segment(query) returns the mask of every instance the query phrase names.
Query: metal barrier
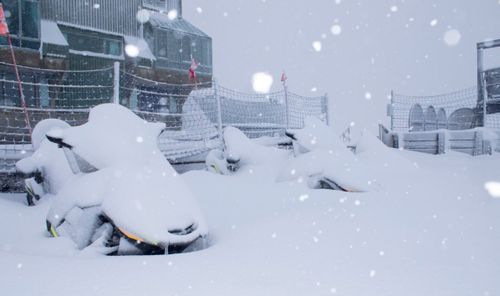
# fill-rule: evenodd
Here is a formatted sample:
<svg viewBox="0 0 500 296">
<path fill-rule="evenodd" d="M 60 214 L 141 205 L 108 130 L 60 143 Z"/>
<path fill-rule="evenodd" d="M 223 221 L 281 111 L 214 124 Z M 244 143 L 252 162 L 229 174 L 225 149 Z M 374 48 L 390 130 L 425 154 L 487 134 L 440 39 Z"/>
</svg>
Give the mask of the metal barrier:
<svg viewBox="0 0 500 296">
<path fill-rule="evenodd" d="M 389 106 L 389 115 L 391 118 L 391 130 L 397 132 L 406 132 L 430 130 L 429 126 L 435 128 L 448 128 L 448 119 L 445 123 L 443 117 L 448 118 L 457 110 L 465 108 L 472 109 L 476 108 L 478 99 L 478 94 L 477 87 L 473 87 L 451 93 L 433 96 L 411 96 L 393 93 L 391 97 L 391 103 Z M 430 115 L 431 110 L 432 110 L 441 116 L 434 116 Z M 433 120 L 429 121 L 430 117 Z"/>
<path fill-rule="evenodd" d="M 26 99 L 31 125 L 35 126 L 39 121 L 49 118 L 56 118 L 66 121 L 72 126 L 84 124 L 87 120 L 89 109 L 101 103 L 119 103 L 129 108 L 145 120 L 166 123 L 167 130 L 159 140 L 160 149 L 171 162 L 202 155 L 211 150 L 222 146 L 222 131 L 225 126 L 236 126 L 252 138 L 262 136 L 283 137 L 287 128 L 301 128 L 305 117 L 314 116 L 328 122 L 328 100 L 327 96 L 313 97 L 305 97 L 289 92 L 285 87 L 282 91 L 263 95 L 239 92 L 220 86 L 215 82 L 196 84 L 171 84 L 152 80 L 121 70 L 116 63 L 115 67 L 88 71 L 72 71 L 54 70 L 20 67 L 23 89 Z M 18 96 L 18 86 L 12 75 L 10 65 L 0 63 L 0 173 L 10 173 L 15 171 L 14 165 L 16 161 L 32 153 L 31 141 Z"/>
</svg>

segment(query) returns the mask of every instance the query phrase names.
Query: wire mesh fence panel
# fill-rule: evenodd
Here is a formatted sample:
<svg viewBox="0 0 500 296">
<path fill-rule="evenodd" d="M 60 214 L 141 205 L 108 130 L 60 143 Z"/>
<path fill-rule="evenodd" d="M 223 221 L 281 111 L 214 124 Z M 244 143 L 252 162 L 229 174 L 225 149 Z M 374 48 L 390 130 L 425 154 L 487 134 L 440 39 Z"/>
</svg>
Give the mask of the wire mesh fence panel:
<svg viewBox="0 0 500 296">
<path fill-rule="evenodd" d="M 119 103 L 128 108 L 147 121 L 165 123 L 166 129 L 159 137 L 159 147 L 169 160 L 174 161 L 200 156 L 213 149 L 223 147 L 222 131 L 225 126 L 233 126 L 242 130 L 247 136 L 254 138 L 263 136 L 284 137 L 286 128 L 302 128 L 304 117 L 315 116 L 326 121 L 327 107 L 326 97 L 308 98 L 284 91 L 265 94 L 250 94 L 236 91 L 216 85 L 212 82 L 193 84 L 172 84 L 158 81 L 125 71 L 120 71 L 118 80 L 113 68 L 79 71 L 41 69 L 25 67 L 20 67 L 22 88 L 26 100 L 30 123 L 33 128 L 41 120 L 52 118 L 60 119 L 74 126 L 87 123 L 90 108 L 100 104 L 112 102 L 115 92 L 119 93 Z M 21 103 L 17 81 L 11 65 L 0 63 L 0 172 L 15 172 L 15 161 L 32 154 L 30 134 L 25 121 L 25 113 Z"/>
<path fill-rule="evenodd" d="M 245 134 L 251 138 L 266 136 L 284 136 L 284 132 L 286 128 L 286 116 L 285 95 L 284 91 L 265 94 L 250 94 L 236 91 L 223 87 L 217 86 L 217 95 L 219 96 L 221 105 L 221 118 L 223 126 L 232 126 L 242 130 Z"/>
<path fill-rule="evenodd" d="M 327 96 L 310 97 L 306 97 L 302 96 L 289 92 L 288 92 L 287 96 L 288 100 L 289 118 L 289 127 L 297 129 L 298 128 L 302 128 L 303 126 L 304 119 L 309 116 L 315 116 L 322 120 L 326 122 L 328 113 L 327 106 Z"/>
<path fill-rule="evenodd" d="M 120 103 L 134 111 L 139 116 L 148 121 L 166 123 L 166 131 L 159 137 L 159 147 L 169 160 L 176 160 L 201 154 L 215 148 L 220 147 L 221 143 L 216 126 L 217 110 L 217 105 L 213 94 L 212 83 L 186 84 L 173 84 L 161 82 L 123 71 L 120 72 Z"/>
<path fill-rule="evenodd" d="M 80 125 L 86 122 L 90 108 L 103 103 L 110 102 L 113 90 L 112 84 L 113 80 L 112 68 L 84 71 L 40 69 L 30 67 L 18 66 L 20 76 L 22 91 L 26 104 L 31 128 L 44 119 L 55 118 L 65 121 L 71 125 Z M 19 86 L 13 65 L 0 62 L 0 172 L 13 172 L 16 161 L 32 153 L 30 133 L 26 123 L 25 112 L 22 106 Z"/>
<path fill-rule="evenodd" d="M 109 68 L 94 70 L 82 71 L 42 69 L 20 66 L 18 66 L 25 101 L 27 106 L 32 108 L 71 109 L 89 108 L 103 103 L 110 102 L 113 92 L 113 69 Z M 21 103 L 18 84 L 13 65 L 0 62 L 0 102 L 2 106 L 12 106 L 21 107 Z"/>
<path fill-rule="evenodd" d="M 398 132 L 403 132 L 425 130 L 426 111 L 434 109 L 436 112 L 441 113 L 441 119 L 445 114 L 448 118 L 456 111 L 460 109 L 467 108 L 473 110 L 477 110 L 478 104 L 478 91 L 476 86 L 470 88 L 447 94 L 432 96 L 411 96 L 399 94 L 393 94 L 391 106 L 391 130 Z M 436 126 L 442 128 L 446 126 L 441 120 L 440 124 Z M 435 126 L 434 122 L 432 125 Z"/>
</svg>

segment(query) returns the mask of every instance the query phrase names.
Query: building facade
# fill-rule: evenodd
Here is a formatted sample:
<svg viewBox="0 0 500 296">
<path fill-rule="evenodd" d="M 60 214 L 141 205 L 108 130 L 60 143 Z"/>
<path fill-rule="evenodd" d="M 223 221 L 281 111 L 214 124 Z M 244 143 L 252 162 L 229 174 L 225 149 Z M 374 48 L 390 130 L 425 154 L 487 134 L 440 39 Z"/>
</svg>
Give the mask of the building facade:
<svg viewBox="0 0 500 296">
<path fill-rule="evenodd" d="M 198 82 L 210 82 L 212 78 L 212 39 L 182 17 L 182 0 L 0 0 L 3 5 L 15 52 L 19 65 L 39 69 L 62 70 L 49 75 L 40 71 L 26 74 L 27 70 L 23 70 L 22 76 L 30 82 L 47 86 L 80 83 L 89 85 L 112 83 L 110 75 L 91 75 L 77 82 L 71 80 L 64 71 L 79 71 L 111 68 L 115 62 L 119 62 L 122 73 L 127 73 L 152 81 L 164 82 L 163 86 L 140 84 L 139 88 L 145 89 L 152 93 L 164 93 L 186 95 L 191 89 L 176 86 L 190 83 L 188 73 L 192 57 L 200 64 L 197 70 Z M 64 97 L 56 91 L 44 91 L 41 87 L 25 89 L 28 106 L 37 107 L 71 107 L 73 101 L 78 100 L 78 95 L 72 94 Z M 158 111 L 158 101 L 163 100 L 159 96 L 139 94 L 125 88 L 120 90 L 120 95 L 125 105 L 135 102 L 131 107 L 148 111 Z M 0 64 L 0 73 L 3 81 L 11 81 L 13 77 L 7 68 L 12 62 L 6 37 L 0 39 Z M 9 101 L 16 97 L 13 88 L 1 86 L 0 100 L 13 105 L 18 103 Z M 172 102 L 176 106 L 167 106 L 170 111 L 180 112 L 182 102 Z M 133 54 L 127 54 L 127 49 L 130 45 L 138 51 Z M 104 98 L 112 95 L 109 90 L 98 95 Z M 131 83 L 125 79 L 124 83 Z"/>
</svg>

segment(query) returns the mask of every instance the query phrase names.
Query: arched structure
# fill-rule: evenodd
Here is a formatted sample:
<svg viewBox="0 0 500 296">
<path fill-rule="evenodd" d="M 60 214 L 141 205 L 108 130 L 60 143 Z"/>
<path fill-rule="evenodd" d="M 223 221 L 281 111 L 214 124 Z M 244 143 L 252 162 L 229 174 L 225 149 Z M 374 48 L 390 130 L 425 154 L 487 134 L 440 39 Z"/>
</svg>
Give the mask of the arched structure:
<svg viewBox="0 0 500 296">
<path fill-rule="evenodd" d="M 448 120 L 448 129 L 453 130 L 463 130 L 470 129 L 474 127 L 474 122 L 475 116 L 474 111 L 470 108 L 462 108 L 453 112 L 450 116 Z"/>
<path fill-rule="evenodd" d="M 444 108 L 440 108 L 437 114 L 438 128 L 439 129 L 447 129 L 448 127 L 448 121 L 446 112 Z"/>
<path fill-rule="evenodd" d="M 409 117 L 409 121 L 408 125 L 409 129 L 410 132 L 423 131 L 424 131 L 424 121 L 425 123 L 424 113 L 422 107 L 418 104 L 414 104 L 410 110 Z"/>
<path fill-rule="evenodd" d="M 437 130 L 438 126 L 438 118 L 434 107 L 433 106 L 429 106 L 426 111 L 425 115 L 425 119 L 424 130 L 426 131 L 430 131 Z"/>
</svg>

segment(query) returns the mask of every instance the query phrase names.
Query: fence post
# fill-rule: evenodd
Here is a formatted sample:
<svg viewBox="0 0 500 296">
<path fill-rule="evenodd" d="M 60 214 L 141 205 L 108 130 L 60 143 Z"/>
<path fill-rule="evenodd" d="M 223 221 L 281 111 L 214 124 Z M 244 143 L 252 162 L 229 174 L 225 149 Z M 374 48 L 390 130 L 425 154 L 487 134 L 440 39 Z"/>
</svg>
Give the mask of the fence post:
<svg viewBox="0 0 500 296">
<path fill-rule="evenodd" d="M 283 84 L 284 91 L 285 109 L 286 120 L 285 123 L 285 128 L 287 131 L 290 127 L 289 122 L 289 107 L 288 92 L 288 88 L 285 81 Z"/>
<path fill-rule="evenodd" d="M 218 89 L 218 85 L 215 78 L 214 77 L 212 85 L 213 83 L 214 94 L 216 102 L 217 114 L 217 127 L 219 138 L 223 144 L 224 139 L 223 138 L 223 134 L 222 115 L 222 111 L 221 102 Z"/>
<path fill-rule="evenodd" d="M 483 102 L 483 127 L 486 127 L 487 123 L 487 102 L 488 96 L 486 82 L 486 74 L 485 72 L 481 72 L 480 76 L 481 78 L 481 82 L 479 86 L 481 89 L 480 89 Z"/>
<path fill-rule="evenodd" d="M 119 62 L 115 62 L 114 65 L 114 71 L 113 90 L 113 103 L 116 104 L 120 104 L 120 64 Z"/>
<path fill-rule="evenodd" d="M 324 98 L 324 102 L 326 110 L 326 124 L 329 126 L 331 126 L 330 109 L 330 104 L 329 100 L 328 93 L 325 93 Z"/>
<path fill-rule="evenodd" d="M 391 90 L 391 95 L 390 93 L 391 98 L 390 109 L 388 109 L 392 112 L 390 113 L 391 119 L 391 131 L 394 131 L 394 100 L 394 92 L 395 91 Z"/>
</svg>

